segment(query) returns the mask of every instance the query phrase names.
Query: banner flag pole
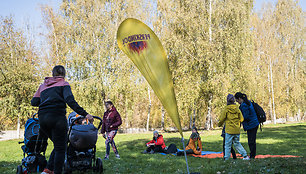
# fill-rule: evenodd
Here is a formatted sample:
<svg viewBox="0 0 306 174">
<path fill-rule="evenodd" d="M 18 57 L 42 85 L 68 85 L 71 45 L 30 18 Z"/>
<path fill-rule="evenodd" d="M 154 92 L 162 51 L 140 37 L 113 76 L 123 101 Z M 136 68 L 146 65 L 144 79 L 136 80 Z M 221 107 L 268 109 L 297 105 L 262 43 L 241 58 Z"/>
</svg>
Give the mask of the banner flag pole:
<svg viewBox="0 0 306 174">
<path fill-rule="evenodd" d="M 190 174 L 189 169 L 187 158 L 187 156 L 185 148 L 184 138 L 182 136 L 182 141 L 184 152 L 184 154 L 186 162 L 187 169 L 187 173 Z"/>
</svg>

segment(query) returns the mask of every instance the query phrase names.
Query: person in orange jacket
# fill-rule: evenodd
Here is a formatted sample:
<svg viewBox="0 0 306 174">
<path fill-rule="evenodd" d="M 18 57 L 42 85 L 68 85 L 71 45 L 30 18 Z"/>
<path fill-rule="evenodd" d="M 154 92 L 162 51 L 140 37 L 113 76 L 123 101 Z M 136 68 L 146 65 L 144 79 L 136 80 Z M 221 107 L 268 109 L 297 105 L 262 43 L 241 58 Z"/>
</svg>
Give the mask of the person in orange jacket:
<svg viewBox="0 0 306 174">
<path fill-rule="evenodd" d="M 185 149 L 186 150 L 186 154 L 192 154 L 201 155 L 202 147 L 202 143 L 198 133 L 193 132 L 190 137 L 189 141 Z M 184 152 L 182 151 L 180 151 L 176 154 L 179 156 L 184 154 Z M 197 142 L 197 147 L 196 145 Z"/>
<path fill-rule="evenodd" d="M 152 140 L 145 145 L 148 147 L 143 153 L 150 153 L 152 154 L 158 152 L 163 152 L 161 153 L 165 152 L 165 148 L 166 146 L 164 142 L 163 136 L 162 135 L 157 132 L 159 131 L 154 131 L 153 134 L 153 140 Z"/>
</svg>

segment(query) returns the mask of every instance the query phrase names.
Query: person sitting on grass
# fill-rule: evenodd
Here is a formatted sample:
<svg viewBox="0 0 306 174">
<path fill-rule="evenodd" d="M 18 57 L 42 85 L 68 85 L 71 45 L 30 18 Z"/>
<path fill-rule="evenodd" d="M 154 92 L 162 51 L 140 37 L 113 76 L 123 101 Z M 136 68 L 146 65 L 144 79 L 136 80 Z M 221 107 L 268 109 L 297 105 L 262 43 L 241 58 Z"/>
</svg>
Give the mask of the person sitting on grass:
<svg viewBox="0 0 306 174">
<path fill-rule="evenodd" d="M 149 153 L 154 154 L 152 153 L 163 152 L 161 153 L 165 152 L 165 148 L 166 146 L 164 142 L 163 136 L 162 135 L 157 132 L 159 131 L 154 131 L 153 134 L 153 140 L 152 140 L 145 145 L 148 147 L 143 153 Z"/>
<path fill-rule="evenodd" d="M 199 135 L 199 133 L 193 131 L 191 135 L 189 140 L 185 149 L 186 150 L 186 154 L 192 154 L 201 155 L 202 149 L 202 144 L 201 139 Z M 181 151 L 177 152 L 177 155 L 179 156 L 184 155 L 184 151 Z M 197 142 L 197 147 L 196 145 Z"/>
<path fill-rule="evenodd" d="M 230 157 L 231 148 L 232 144 L 233 144 L 236 150 L 243 156 L 243 160 L 249 160 L 249 158 L 247 155 L 247 153 L 239 141 L 240 139 L 240 129 L 241 123 L 244 119 L 241 112 L 238 107 L 235 103 L 235 98 L 232 94 L 228 94 L 227 99 L 227 104 L 226 108 L 222 111 L 218 125 L 220 127 L 225 123 L 226 127 L 225 128 L 225 149 L 224 160 L 228 160 Z"/>
<path fill-rule="evenodd" d="M 201 140 L 200 134 L 198 132 L 196 127 L 194 125 L 192 128 L 192 133 L 196 133 L 198 136 L 199 140 Z M 188 143 L 187 142 L 187 144 L 188 144 Z"/>
</svg>

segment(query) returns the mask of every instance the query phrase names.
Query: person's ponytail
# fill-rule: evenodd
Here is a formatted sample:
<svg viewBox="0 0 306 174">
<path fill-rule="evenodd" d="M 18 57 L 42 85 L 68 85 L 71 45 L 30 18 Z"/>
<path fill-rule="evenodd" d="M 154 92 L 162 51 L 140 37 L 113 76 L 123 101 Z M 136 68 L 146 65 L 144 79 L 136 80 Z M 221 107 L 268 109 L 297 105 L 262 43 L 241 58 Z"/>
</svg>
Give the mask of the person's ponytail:
<svg viewBox="0 0 306 174">
<path fill-rule="evenodd" d="M 249 100 L 248 99 L 246 94 L 242 94 L 242 98 L 247 105 L 250 106 L 251 104 Z"/>
<path fill-rule="evenodd" d="M 245 104 L 246 103 L 249 107 L 251 104 L 249 100 L 248 101 L 247 95 L 240 92 L 238 92 L 235 94 L 235 98 L 237 98 L 235 99 L 242 98 Z"/>
</svg>

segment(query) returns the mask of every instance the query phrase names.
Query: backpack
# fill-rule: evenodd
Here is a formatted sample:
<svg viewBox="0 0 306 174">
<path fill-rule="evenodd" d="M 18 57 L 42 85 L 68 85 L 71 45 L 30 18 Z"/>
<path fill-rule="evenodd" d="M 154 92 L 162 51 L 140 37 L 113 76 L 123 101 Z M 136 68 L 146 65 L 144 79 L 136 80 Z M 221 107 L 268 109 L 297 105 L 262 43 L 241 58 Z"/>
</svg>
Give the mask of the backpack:
<svg viewBox="0 0 306 174">
<path fill-rule="evenodd" d="M 252 104 L 256 113 L 258 120 L 260 124 L 260 128 L 262 131 L 262 128 L 261 127 L 266 120 L 266 114 L 262 107 L 256 103 L 252 100 Z"/>
<path fill-rule="evenodd" d="M 29 118 L 31 119 L 28 119 L 25 125 L 24 138 L 24 145 L 22 148 L 25 154 L 26 153 L 36 153 L 45 152 L 48 144 L 47 141 L 48 138 L 38 130 L 40 130 L 40 127 L 38 119 L 34 118 Z"/>
</svg>

